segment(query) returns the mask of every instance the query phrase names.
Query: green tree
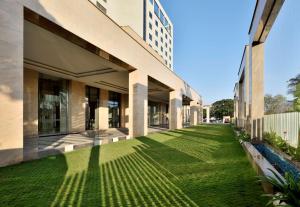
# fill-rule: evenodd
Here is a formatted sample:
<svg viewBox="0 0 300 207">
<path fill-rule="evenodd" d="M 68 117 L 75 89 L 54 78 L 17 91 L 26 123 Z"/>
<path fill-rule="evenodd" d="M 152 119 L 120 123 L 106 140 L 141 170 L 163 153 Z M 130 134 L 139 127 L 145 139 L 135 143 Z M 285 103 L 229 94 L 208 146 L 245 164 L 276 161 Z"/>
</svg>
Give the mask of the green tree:
<svg viewBox="0 0 300 207">
<path fill-rule="evenodd" d="M 294 97 L 293 104 L 294 102 L 294 110 L 296 111 L 300 111 L 300 74 L 299 74 L 294 78 L 290 79 L 288 83 L 289 83 L 288 87 L 289 89 L 289 93 L 293 95 Z"/>
<path fill-rule="evenodd" d="M 283 113 L 291 111 L 293 111 L 291 103 L 287 101 L 287 98 L 282 95 L 278 95 L 274 96 L 267 94 L 266 94 L 264 98 L 264 102 L 265 102 L 264 106 L 265 110 L 265 114 L 272 114 Z"/>
<path fill-rule="evenodd" d="M 228 116 L 232 117 L 233 116 L 234 108 L 234 101 L 231 99 L 222 99 L 224 100 L 216 101 L 216 102 L 212 104 L 211 111 L 211 116 L 222 120 L 223 116 Z"/>
</svg>

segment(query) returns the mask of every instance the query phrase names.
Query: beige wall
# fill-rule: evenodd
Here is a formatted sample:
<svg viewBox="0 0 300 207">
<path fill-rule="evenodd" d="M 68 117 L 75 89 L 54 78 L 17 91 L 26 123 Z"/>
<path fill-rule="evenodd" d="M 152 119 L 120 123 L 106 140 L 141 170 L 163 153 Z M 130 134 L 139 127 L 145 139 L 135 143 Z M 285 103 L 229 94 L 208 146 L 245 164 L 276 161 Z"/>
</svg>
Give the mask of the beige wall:
<svg viewBox="0 0 300 207">
<path fill-rule="evenodd" d="M 24 106 L 23 104 L 24 110 L 23 122 L 24 126 L 23 128 L 24 130 L 24 138 L 38 137 L 38 86 L 39 74 L 37 71 L 26 69 L 24 69 Z"/>
<path fill-rule="evenodd" d="M 69 86 L 69 132 L 73 133 L 85 131 L 85 84 L 77 81 L 71 80 Z"/>
<path fill-rule="evenodd" d="M 0 29 L 1 33 L 0 38 L 0 166 L 18 162 L 23 159 L 23 43 L 23 8 L 19 1 L 2 0 L 0 3 Z"/>
<path fill-rule="evenodd" d="M 47 18 L 78 36 L 82 38 L 131 65 L 147 75 L 148 75 L 161 82 L 173 89 L 180 91 L 185 95 L 193 100 L 201 100 L 199 94 L 190 87 L 180 78 L 157 59 L 121 28 L 105 15 L 96 8 L 93 4 L 88 1 L 80 1 L 54 0 L 50 1 L 46 0 L 41 0 L 39 1 L 23 1 L 24 4 L 32 10 Z M 69 12 L 64 12 L 67 7 Z M 78 24 L 78 22 L 84 22 L 84 24 Z M 79 14 L 78 11 L 82 11 Z"/>
</svg>

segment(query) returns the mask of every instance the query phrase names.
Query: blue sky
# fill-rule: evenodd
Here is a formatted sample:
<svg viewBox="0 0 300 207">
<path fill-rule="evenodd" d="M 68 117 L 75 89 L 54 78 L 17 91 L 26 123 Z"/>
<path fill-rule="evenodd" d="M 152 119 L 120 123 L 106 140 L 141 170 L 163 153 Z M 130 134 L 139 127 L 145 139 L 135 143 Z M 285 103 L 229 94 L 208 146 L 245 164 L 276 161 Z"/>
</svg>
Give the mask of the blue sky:
<svg viewBox="0 0 300 207">
<path fill-rule="evenodd" d="M 232 98 L 234 83 L 236 82 L 238 69 L 241 61 L 244 45 L 248 43 L 248 31 L 255 5 L 256 0 L 191 0 L 187 1 L 177 0 L 160 0 L 174 25 L 174 65 L 175 71 L 203 96 L 204 104 L 210 104 L 222 98 Z M 265 92 L 273 95 L 278 94 L 287 95 L 287 81 L 298 73 L 300 73 L 300 27 L 295 25 L 299 24 L 300 16 L 300 2 L 299 0 L 287 0 L 280 13 L 266 43 L 265 54 Z"/>
</svg>

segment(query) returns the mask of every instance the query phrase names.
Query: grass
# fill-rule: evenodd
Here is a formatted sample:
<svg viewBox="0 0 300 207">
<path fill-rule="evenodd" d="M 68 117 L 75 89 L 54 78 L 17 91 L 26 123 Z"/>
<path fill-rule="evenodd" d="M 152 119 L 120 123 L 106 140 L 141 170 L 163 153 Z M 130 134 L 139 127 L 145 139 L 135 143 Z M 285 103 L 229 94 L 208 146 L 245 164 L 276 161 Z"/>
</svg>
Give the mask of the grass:
<svg viewBox="0 0 300 207">
<path fill-rule="evenodd" d="M 62 155 L 54 156 L 39 160 L 25 163 L 0 169 L 0 184 L 1 206 L 206 206 L 231 206 L 248 207 L 265 206 L 266 200 L 260 196 L 263 192 L 260 186 L 256 182 L 255 174 L 250 165 L 240 145 L 234 138 L 234 134 L 230 126 L 214 125 L 204 125 L 186 129 L 159 133 L 135 139 L 92 148 L 87 148 Z"/>
</svg>

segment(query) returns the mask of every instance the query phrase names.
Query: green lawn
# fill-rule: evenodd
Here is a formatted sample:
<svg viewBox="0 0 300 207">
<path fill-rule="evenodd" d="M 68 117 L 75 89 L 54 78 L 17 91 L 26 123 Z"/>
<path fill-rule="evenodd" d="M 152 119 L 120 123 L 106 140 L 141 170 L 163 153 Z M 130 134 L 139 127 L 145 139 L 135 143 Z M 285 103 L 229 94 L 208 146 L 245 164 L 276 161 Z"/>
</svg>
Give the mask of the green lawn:
<svg viewBox="0 0 300 207">
<path fill-rule="evenodd" d="M 186 129 L 154 134 L 136 139 L 105 145 L 100 147 L 88 148 L 61 155 L 0 169 L 0 206 L 144 206 L 213 206 L 252 207 L 265 205 L 265 200 L 260 196 L 263 192 L 260 186 L 256 181 L 255 175 L 238 141 L 234 139 L 234 134 L 230 126 L 212 125 L 205 125 Z"/>
</svg>

